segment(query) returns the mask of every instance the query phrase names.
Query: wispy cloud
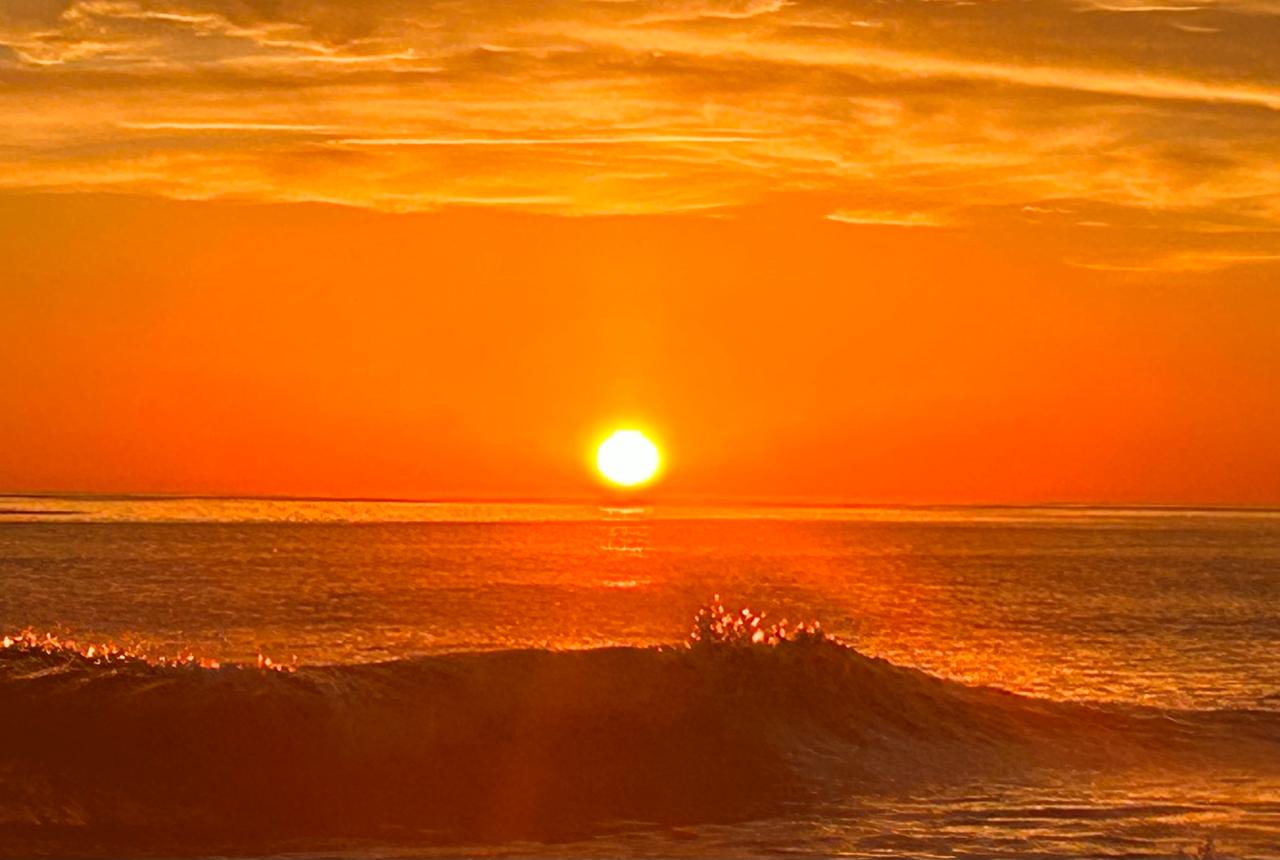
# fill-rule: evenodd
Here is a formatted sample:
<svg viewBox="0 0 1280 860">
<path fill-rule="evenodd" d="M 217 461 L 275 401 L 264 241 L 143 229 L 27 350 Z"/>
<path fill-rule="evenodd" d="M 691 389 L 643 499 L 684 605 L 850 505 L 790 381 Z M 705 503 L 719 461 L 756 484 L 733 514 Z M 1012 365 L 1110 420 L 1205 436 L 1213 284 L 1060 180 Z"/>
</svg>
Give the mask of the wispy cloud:
<svg viewBox="0 0 1280 860">
<path fill-rule="evenodd" d="M 762 139 L 756 136 L 727 135 L 667 134 L 644 134 L 640 135 L 608 135 L 532 138 L 528 137 L 474 137 L 408 138 L 390 137 L 368 138 L 343 138 L 332 141 L 335 145 L 377 147 L 433 147 L 437 146 L 452 147 L 492 146 L 499 147 L 549 146 L 556 147 L 632 145 L 757 143 Z"/>
<path fill-rule="evenodd" d="M 1086 9 L 1109 12 L 1132 13 L 1154 13 L 1169 12 L 1173 13 L 1188 12 L 1194 12 L 1206 9 L 1203 5 L 1188 4 L 1184 5 L 1170 4 L 1166 5 L 1141 3 L 1123 4 L 1095 3 L 1089 3 Z"/>
<path fill-rule="evenodd" d="M 939 227 L 947 225 L 947 221 L 936 214 L 917 212 L 898 213 L 849 210 L 837 210 L 825 216 L 829 220 L 849 224 L 860 225 L 906 227 Z"/>
<path fill-rule="evenodd" d="M 247 131 L 325 133 L 332 133 L 338 130 L 331 126 L 310 124 L 267 122 L 221 121 L 163 121 L 141 122 L 128 121 L 119 123 L 119 128 L 144 131 L 190 131 L 194 132 Z"/>
<path fill-rule="evenodd" d="M 635 19 L 631 23 L 642 24 L 709 19 L 744 20 L 773 14 L 794 5 L 794 0 L 717 0 L 694 0 L 694 2 L 673 2 L 664 4 L 656 11 L 652 11 Z"/>
<path fill-rule="evenodd" d="M 1280 254 L 1247 254 L 1216 252 L 1180 252 L 1132 262 L 1092 261 L 1070 260 L 1070 264 L 1077 267 L 1096 271 L 1141 274 L 1164 273 L 1209 273 L 1242 266 L 1280 264 Z"/>
<path fill-rule="evenodd" d="M 1007 226 L 1041 231 L 1067 259 L 1127 266 L 1167 266 L 1175 236 L 1214 236 L 1191 265 L 1248 265 L 1266 246 L 1243 248 L 1231 237 L 1280 229 L 1280 176 L 1274 144 L 1280 137 L 1280 70 L 1270 46 L 1280 41 L 1280 8 L 1271 0 L 1037 0 L 1017 7 L 848 0 L 620 0 L 491 3 L 463 0 L 426 7 L 408 0 L 300 0 L 267 4 L 219 0 L 34 0 L 0 9 L 0 188 L 106 189 L 183 197 L 326 201 L 398 211 L 457 205 L 490 205 L 568 213 L 708 212 L 720 217 L 767 203 L 846 223 L 913 228 Z"/>
<path fill-rule="evenodd" d="M 680 52 L 702 57 L 728 55 L 778 63 L 887 72 L 907 78 L 953 78 L 1126 97 L 1245 105 L 1280 110 L 1280 86 L 1220 84 L 1209 80 L 1097 69 L 1081 66 L 1052 66 L 984 61 L 965 57 L 916 53 L 868 46 L 819 46 L 775 40 L 722 40 L 689 33 L 593 29 L 582 33 L 582 37 L 632 50 L 655 52 Z"/>
</svg>

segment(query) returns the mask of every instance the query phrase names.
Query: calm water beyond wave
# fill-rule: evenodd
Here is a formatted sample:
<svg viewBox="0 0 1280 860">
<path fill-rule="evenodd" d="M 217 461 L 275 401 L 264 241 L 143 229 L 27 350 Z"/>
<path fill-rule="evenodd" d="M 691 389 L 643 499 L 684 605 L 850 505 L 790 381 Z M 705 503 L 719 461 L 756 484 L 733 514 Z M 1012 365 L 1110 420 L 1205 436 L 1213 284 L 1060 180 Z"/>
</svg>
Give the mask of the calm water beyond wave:
<svg viewBox="0 0 1280 860">
<path fill-rule="evenodd" d="M 571 506 L 13 497 L 0 505 L 0 735 L 0 856 L 533 856 L 1172 857 L 1214 839 L 1218 856 L 1280 859 L 1280 511 L 1052 508 L 1036 509 L 617 508 Z M 697 613 L 717 595 L 742 628 L 703 616 L 702 638 L 690 641 Z M 822 632 L 754 637 L 783 620 L 821 623 Z"/>
</svg>

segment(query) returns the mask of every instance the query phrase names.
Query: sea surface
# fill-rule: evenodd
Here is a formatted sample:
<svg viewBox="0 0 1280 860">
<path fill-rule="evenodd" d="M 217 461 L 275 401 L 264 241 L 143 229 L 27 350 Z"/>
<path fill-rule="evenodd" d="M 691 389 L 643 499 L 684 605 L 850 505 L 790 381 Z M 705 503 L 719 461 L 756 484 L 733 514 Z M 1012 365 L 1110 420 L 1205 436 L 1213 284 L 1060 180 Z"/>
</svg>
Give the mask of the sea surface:
<svg viewBox="0 0 1280 860">
<path fill-rule="evenodd" d="M 1215 856 L 1280 859 L 1280 511 L 1164 508 L 879 508 L 691 507 L 0 496 L 0 857 L 214 856 L 385 857 L 491 856 L 658 857 L 771 856 L 1038 858 Z"/>
</svg>

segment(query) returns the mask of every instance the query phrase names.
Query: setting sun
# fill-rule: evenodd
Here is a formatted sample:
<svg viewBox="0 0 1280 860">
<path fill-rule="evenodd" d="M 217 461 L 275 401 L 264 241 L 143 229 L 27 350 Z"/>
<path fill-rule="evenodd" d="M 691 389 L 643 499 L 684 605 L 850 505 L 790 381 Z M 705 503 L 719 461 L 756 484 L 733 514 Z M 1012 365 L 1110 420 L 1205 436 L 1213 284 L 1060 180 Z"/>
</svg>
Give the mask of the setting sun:
<svg viewBox="0 0 1280 860">
<path fill-rule="evenodd" d="M 1067 860 L 1129 852 L 1156 860 L 1280 859 L 1280 0 L 366 0 L 0 0 L 0 740 L 0 860 L 307 855 L 729 858 L 768 853 L 903 860 L 928 855 Z"/>
<path fill-rule="evenodd" d="M 614 432 L 599 445 L 596 455 L 596 465 L 601 475 L 611 483 L 624 487 L 634 487 L 650 481 L 658 471 L 661 459 L 657 446 L 639 430 L 623 429 Z"/>
</svg>

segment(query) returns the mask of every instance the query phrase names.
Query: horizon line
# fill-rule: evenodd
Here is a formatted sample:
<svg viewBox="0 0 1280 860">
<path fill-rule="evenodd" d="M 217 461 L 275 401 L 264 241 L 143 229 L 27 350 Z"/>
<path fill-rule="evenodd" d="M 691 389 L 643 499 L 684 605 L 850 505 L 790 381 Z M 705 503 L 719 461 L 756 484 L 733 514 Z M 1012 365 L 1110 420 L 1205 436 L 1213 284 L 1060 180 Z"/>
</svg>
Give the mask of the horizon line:
<svg viewBox="0 0 1280 860">
<path fill-rule="evenodd" d="M 1115 502 L 1051 501 L 1008 502 L 912 502 L 805 500 L 717 497 L 671 497 L 657 501 L 645 497 L 643 493 L 587 496 L 356 496 L 288 494 L 263 494 L 49 490 L 24 490 L 20 491 L 0 491 L 0 498 L 19 499 L 77 499 L 161 501 L 246 501 L 447 505 L 582 505 L 608 507 L 624 504 L 642 507 L 716 506 L 757 508 L 874 509 L 932 510 L 945 509 L 1069 509 L 1280 512 L 1280 503 Z"/>
</svg>

